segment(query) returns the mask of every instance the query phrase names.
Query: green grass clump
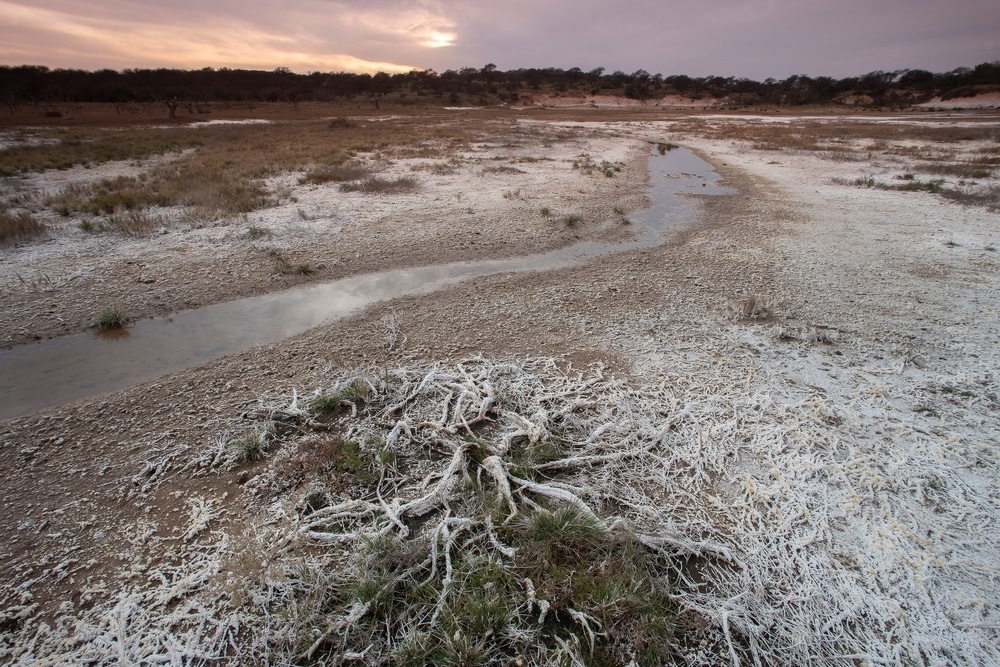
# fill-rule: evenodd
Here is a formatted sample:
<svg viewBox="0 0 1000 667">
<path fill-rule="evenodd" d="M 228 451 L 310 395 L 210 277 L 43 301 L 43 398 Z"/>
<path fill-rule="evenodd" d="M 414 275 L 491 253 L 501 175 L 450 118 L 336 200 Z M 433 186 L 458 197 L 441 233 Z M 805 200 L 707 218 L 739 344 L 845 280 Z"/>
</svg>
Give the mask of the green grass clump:
<svg viewBox="0 0 1000 667">
<path fill-rule="evenodd" d="M 310 411 L 319 415 L 325 415 L 335 412 L 340 408 L 365 399 L 368 394 L 368 386 L 363 380 L 356 379 L 341 389 L 333 392 L 320 394 L 310 402 L 309 407 Z"/>
<path fill-rule="evenodd" d="M 94 324 L 97 328 L 105 330 L 118 329 L 124 328 L 131 322 L 131 318 L 121 309 L 117 307 L 109 307 L 104 309 L 98 314 Z"/>
<path fill-rule="evenodd" d="M 534 581 L 537 597 L 548 600 L 553 612 L 551 632 L 556 634 L 578 630 L 578 623 L 569 610 L 584 612 L 599 623 L 604 635 L 592 645 L 593 664 L 605 665 L 627 664 L 631 656 L 642 656 L 638 663 L 645 665 L 671 664 L 678 609 L 669 596 L 669 587 L 660 574 L 668 569 L 665 558 L 651 552 L 629 535 L 608 531 L 596 517 L 568 503 L 552 510 L 539 509 L 509 529 L 508 539 L 516 545 L 515 568 L 518 576 Z"/>
<path fill-rule="evenodd" d="M 601 171 L 606 177 L 611 178 L 622 171 L 623 167 L 622 163 L 613 163 L 606 161 L 602 161 L 601 166 Z"/>
<path fill-rule="evenodd" d="M 577 647 L 573 654 L 590 665 L 623 665 L 635 660 L 644 665 L 668 665 L 675 659 L 679 613 L 663 574 L 672 568 L 666 556 L 646 548 L 626 532 L 609 530 L 600 519 L 574 504 L 537 509 L 501 528 L 485 517 L 452 525 L 452 531 L 462 532 L 462 539 L 444 545 L 442 533 L 417 532 L 406 538 L 388 530 L 361 539 L 349 577 L 329 592 L 321 613 L 308 624 L 318 629 L 331 625 L 327 615 L 342 619 L 350 610 L 364 608 L 364 614 L 335 641 L 314 646 L 313 660 L 348 650 L 359 652 L 371 645 L 374 664 L 437 665 L 515 664 L 522 659 L 528 664 L 557 664 L 567 658 L 566 647 Z M 471 508 L 488 513 L 492 506 L 483 487 L 471 481 L 462 501 L 451 506 L 457 516 L 469 516 Z M 505 553 L 490 546 L 497 538 L 511 548 Z"/>
<path fill-rule="evenodd" d="M 225 445 L 237 463 L 253 462 L 263 457 L 275 436 L 273 425 L 267 424 L 263 429 L 249 430 L 229 440 Z"/>
</svg>

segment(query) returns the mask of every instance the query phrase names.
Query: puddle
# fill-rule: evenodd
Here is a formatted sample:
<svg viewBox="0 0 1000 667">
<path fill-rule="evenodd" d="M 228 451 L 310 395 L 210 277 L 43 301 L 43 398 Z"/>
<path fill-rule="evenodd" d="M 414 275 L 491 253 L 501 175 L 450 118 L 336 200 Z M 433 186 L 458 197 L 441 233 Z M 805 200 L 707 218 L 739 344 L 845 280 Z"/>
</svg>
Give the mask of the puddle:
<svg viewBox="0 0 1000 667">
<path fill-rule="evenodd" d="M 24 345 L 0 352 L 0 420 L 122 389 L 258 345 L 275 343 L 323 323 L 348 316 L 372 304 L 403 296 L 426 294 L 467 279 L 494 274 L 557 269 L 574 265 L 596 257 L 655 245 L 697 223 L 697 200 L 684 194 L 714 195 L 734 192 L 717 184 L 718 177 L 708 164 L 684 148 L 665 149 L 663 144 L 653 148 L 650 160 L 651 195 L 656 203 L 649 209 L 629 216 L 637 232 L 636 240 L 620 243 L 581 243 L 555 251 L 511 259 L 446 264 L 376 273 L 338 280 L 176 313 L 171 317 L 140 321 L 111 340 L 88 333 Z"/>
</svg>

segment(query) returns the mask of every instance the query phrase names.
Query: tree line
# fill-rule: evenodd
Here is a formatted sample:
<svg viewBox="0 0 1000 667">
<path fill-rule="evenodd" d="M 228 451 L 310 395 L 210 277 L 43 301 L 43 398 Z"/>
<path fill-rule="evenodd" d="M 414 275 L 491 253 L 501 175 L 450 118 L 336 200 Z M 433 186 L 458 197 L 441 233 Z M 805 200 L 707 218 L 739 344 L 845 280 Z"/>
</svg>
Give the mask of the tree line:
<svg viewBox="0 0 1000 667">
<path fill-rule="evenodd" d="M 56 69 L 36 65 L 0 66 L 0 103 L 12 112 L 25 105 L 101 102 L 119 105 L 165 103 L 173 112 L 179 104 L 188 105 L 191 111 L 201 102 L 340 102 L 363 101 L 421 105 L 447 103 L 483 104 L 516 103 L 537 94 L 617 95 L 639 100 L 655 100 L 672 94 L 695 100 L 715 100 L 730 106 L 855 104 L 877 107 L 896 107 L 926 101 L 936 96 L 946 99 L 1000 89 L 1000 60 L 940 73 L 911 69 L 888 72 L 881 71 L 840 79 L 794 75 L 782 80 L 771 78 L 761 81 L 732 77 L 651 74 L 641 69 L 631 73 L 594 69 L 526 68 L 503 71 L 491 63 L 481 68 L 467 67 L 438 73 L 430 69 L 395 74 L 381 73 L 313 72 L 301 75 L 282 67 L 271 71 L 217 68 L 195 70 L 155 69 L 96 70 Z"/>
</svg>

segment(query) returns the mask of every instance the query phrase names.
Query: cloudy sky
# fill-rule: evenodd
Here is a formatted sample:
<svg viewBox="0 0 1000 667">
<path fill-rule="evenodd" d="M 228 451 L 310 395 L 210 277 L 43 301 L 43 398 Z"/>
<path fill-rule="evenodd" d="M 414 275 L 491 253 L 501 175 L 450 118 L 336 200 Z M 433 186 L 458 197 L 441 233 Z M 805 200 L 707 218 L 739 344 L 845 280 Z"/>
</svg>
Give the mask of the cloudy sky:
<svg viewBox="0 0 1000 667">
<path fill-rule="evenodd" d="M 193 69 L 220 67 L 260 69 L 289 68 L 296 72 L 445 70 L 493 63 L 502 70 L 530 67 L 572 67 L 671 74 L 738 76 L 759 80 L 799 75 L 845 77 L 877 70 L 924 69 L 939 72 L 1000 59 L 1000 4 L 995 0 L 289 0 L 280 4 L 272 0 L 0 0 L 0 65 L 32 64 L 89 70 L 158 67 Z"/>
</svg>

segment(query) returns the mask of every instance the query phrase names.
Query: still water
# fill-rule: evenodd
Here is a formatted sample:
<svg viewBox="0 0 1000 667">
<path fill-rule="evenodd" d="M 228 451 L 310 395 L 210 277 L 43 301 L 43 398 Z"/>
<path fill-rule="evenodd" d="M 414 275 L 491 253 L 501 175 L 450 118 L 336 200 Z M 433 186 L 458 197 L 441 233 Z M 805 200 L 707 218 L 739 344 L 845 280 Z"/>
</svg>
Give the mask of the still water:
<svg viewBox="0 0 1000 667">
<path fill-rule="evenodd" d="M 687 194 L 707 195 L 728 194 L 732 191 L 717 184 L 718 178 L 711 166 L 686 149 L 659 144 L 650 157 L 651 196 L 656 203 L 651 208 L 629 217 L 636 232 L 635 240 L 618 243 L 583 242 L 559 250 L 510 259 L 444 264 L 369 274 L 262 295 L 176 313 L 170 317 L 139 321 L 124 336 L 102 337 L 89 332 L 0 351 L 0 420 L 27 414 L 40 409 L 84 399 L 131 386 L 229 354 L 288 338 L 318 325 L 356 313 L 368 305 L 403 296 L 430 293 L 463 280 L 491 274 L 549 270 L 577 265 L 595 257 L 656 245 L 697 223 L 697 202 Z"/>
</svg>

